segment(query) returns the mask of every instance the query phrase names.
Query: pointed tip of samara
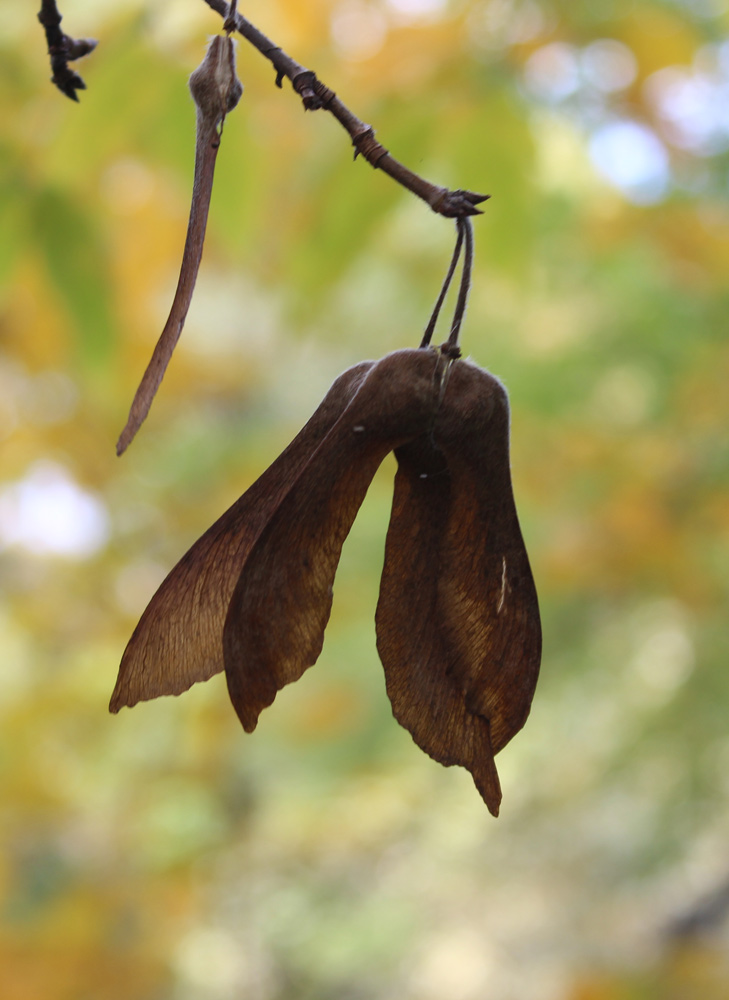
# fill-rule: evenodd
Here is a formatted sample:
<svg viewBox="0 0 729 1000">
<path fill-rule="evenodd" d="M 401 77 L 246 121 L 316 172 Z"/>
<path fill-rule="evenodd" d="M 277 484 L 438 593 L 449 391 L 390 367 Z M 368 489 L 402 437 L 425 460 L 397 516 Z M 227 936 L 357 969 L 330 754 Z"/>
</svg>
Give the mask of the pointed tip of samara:
<svg viewBox="0 0 729 1000">
<path fill-rule="evenodd" d="M 273 704 L 278 689 L 269 690 L 266 696 L 257 699 L 248 688 L 242 688 L 235 667 L 231 666 L 235 661 L 228 652 L 225 669 L 229 697 L 233 708 L 244 731 L 248 734 L 253 733 L 257 727 L 261 711 Z"/>
<path fill-rule="evenodd" d="M 119 688 L 118 683 L 113 692 L 110 700 L 108 709 L 111 714 L 118 714 L 123 707 L 132 707 L 136 702 L 131 700 L 127 695 L 126 698 L 124 694 Z"/>
<path fill-rule="evenodd" d="M 144 694 L 138 689 L 128 683 L 128 678 L 123 677 L 125 661 L 123 658 L 120 669 L 120 673 L 110 699 L 108 709 L 111 714 L 118 714 L 122 708 L 126 707 L 131 708 L 144 699 Z"/>
<path fill-rule="evenodd" d="M 231 695 L 231 702 L 241 725 L 244 731 L 248 734 L 253 733 L 257 727 L 259 719 L 260 712 L 241 702 L 238 698 Z"/>
<path fill-rule="evenodd" d="M 487 785 L 483 785 L 474 774 L 474 782 L 489 812 L 494 818 L 498 818 L 500 811 L 500 807 L 502 800 L 502 794 L 498 777 L 496 775 L 496 783 L 489 781 Z"/>
<path fill-rule="evenodd" d="M 470 768 L 475 785 L 492 816 L 498 819 L 502 797 L 502 792 L 498 773 L 493 755 L 490 755 L 487 760 L 483 760 L 476 766 Z"/>
</svg>

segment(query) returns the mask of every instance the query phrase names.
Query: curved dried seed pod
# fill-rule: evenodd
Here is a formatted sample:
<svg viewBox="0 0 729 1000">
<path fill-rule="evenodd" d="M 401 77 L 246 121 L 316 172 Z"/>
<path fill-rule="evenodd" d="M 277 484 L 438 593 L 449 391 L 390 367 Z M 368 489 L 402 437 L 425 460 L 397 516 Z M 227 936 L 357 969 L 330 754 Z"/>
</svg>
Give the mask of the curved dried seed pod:
<svg viewBox="0 0 729 1000">
<path fill-rule="evenodd" d="M 394 715 L 424 751 L 443 764 L 459 764 L 471 771 L 478 789 L 492 813 L 497 816 L 501 797 L 494 756 L 524 723 L 529 709 L 539 668 L 541 639 L 537 598 L 513 500 L 508 459 L 508 399 L 502 385 L 486 372 L 464 362 L 454 362 L 431 436 L 395 452 L 399 463 L 376 621 L 378 644 Z"/>
<path fill-rule="evenodd" d="M 492 813 L 497 814 L 501 794 L 493 756 L 488 721 L 468 711 L 460 682 L 453 675 L 454 652 L 443 627 L 439 595 L 441 576 L 441 544 L 451 505 L 452 480 L 444 455 L 434 445 L 429 435 L 395 451 L 398 465 L 376 620 L 378 651 L 385 670 L 387 690 L 396 720 L 410 732 L 418 746 L 443 765 L 463 765 L 472 772 L 476 785 Z"/>
<path fill-rule="evenodd" d="M 455 668 L 464 683 L 469 710 L 489 719 L 494 753 L 498 753 L 523 726 L 528 716 L 538 676 L 541 657 L 541 627 L 537 594 L 519 523 L 512 489 L 509 455 L 509 408 L 507 392 L 498 380 L 475 365 L 459 362 L 454 365 L 435 431 L 436 442 L 447 457 L 453 483 L 451 510 L 441 552 L 443 573 L 449 585 L 441 588 L 446 630 L 461 652 Z"/>
<path fill-rule="evenodd" d="M 336 379 L 318 409 L 293 441 L 243 496 L 230 507 L 186 553 L 162 583 L 145 611 L 126 648 L 110 705 L 111 712 L 162 695 L 180 694 L 196 682 L 206 680 L 223 669 L 222 632 L 229 601 L 250 549 L 314 451 L 349 403 L 374 362 L 364 362 L 348 370 Z"/>
<path fill-rule="evenodd" d="M 197 108 L 195 167 L 190 214 L 179 279 L 170 313 L 132 402 L 127 422 L 117 442 L 117 454 L 121 455 L 130 444 L 148 414 L 182 331 L 189 310 L 202 256 L 216 162 L 223 122 L 227 114 L 235 108 L 244 90 L 236 75 L 234 42 L 229 38 L 217 36 L 212 39 L 202 63 L 190 76 L 189 87 Z"/>
<path fill-rule="evenodd" d="M 343 544 L 376 470 L 388 451 L 421 434 L 433 419 L 438 399 L 438 355 L 433 349 L 396 351 L 374 364 L 353 400 L 323 441 L 255 543 L 231 600 L 223 634 L 225 667 L 231 701 L 246 731 L 254 731 L 261 710 L 272 703 L 278 690 L 297 679 L 319 656 L 331 607 L 333 581 Z"/>
</svg>

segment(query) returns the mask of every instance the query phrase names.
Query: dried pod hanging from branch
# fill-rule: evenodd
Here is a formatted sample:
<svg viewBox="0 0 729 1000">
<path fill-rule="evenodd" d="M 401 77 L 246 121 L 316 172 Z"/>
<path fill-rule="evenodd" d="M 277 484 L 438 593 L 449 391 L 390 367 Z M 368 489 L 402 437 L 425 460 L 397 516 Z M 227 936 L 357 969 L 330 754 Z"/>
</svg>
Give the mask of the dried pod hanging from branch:
<svg viewBox="0 0 729 1000">
<path fill-rule="evenodd" d="M 132 403 L 128 419 L 117 443 L 117 454 L 121 455 L 130 444 L 147 415 L 183 328 L 189 310 L 202 256 L 217 155 L 225 117 L 239 102 L 244 88 L 236 76 L 234 43 L 228 36 L 214 36 L 202 63 L 190 76 L 189 85 L 197 110 L 194 182 L 188 227 L 179 279 L 170 313 Z"/>
<path fill-rule="evenodd" d="M 402 442 L 422 434 L 434 417 L 438 398 L 436 350 L 407 350 L 392 353 L 373 365 L 353 399 L 321 443 L 251 549 L 229 607 L 223 635 L 226 676 L 231 700 L 246 731 L 254 730 L 260 711 L 272 703 L 279 688 L 296 680 L 319 656 L 332 602 L 332 587 L 341 549 L 373 477 L 385 456 Z"/>
<path fill-rule="evenodd" d="M 230 507 L 187 552 L 163 581 L 144 613 L 126 648 L 110 705 L 112 711 L 163 695 L 176 695 L 223 670 L 223 627 L 231 596 L 252 546 L 316 449 L 348 404 L 372 363 L 363 362 L 339 376 L 312 417 L 288 447 L 238 501 Z"/>
<path fill-rule="evenodd" d="M 506 391 L 496 378 L 459 358 L 458 337 L 468 295 L 473 250 L 470 220 L 461 219 L 453 259 L 420 348 L 396 351 L 377 362 L 362 362 L 339 377 L 312 418 L 285 452 L 188 552 L 168 576 L 149 605 L 127 647 L 111 703 L 112 711 L 161 694 L 175 694 L 225 668 L 230 699 L 246 731 L 255 730 L 260 712 L 272 703 L 279 689 L 297 679 L 320 655 L 332 601 L 332 588 L 342 546 L 373 477 L 384 456 L 393 450 L 399 463 L 376 619 L 378 648 L 395 717 L 411 733 L 416 743 L 438 762 L 466 766 L 493 815 L 498 815 L 501 793 L 494 757 L 522 726 L 528 714 L 539 670 L 541 636 L 537 598 L 515 508 L 509 468 L 509 411 Z M 436 350 L 428 344 L 463 246 L 465 250 L 463 273 L 449 340 Z"/>
<path fill-rule="evenodd" d="M 471 222 L 461 219 L 452 261 L 422 342 L 428 345 L 463 246 L 465 250 L 463 273 L 448 342 L 441 348 L 445 362 L 438 411 L 429 433 L 395 451 L 398 467 L 376 620 L 378 648 L 394 715 L 424 751 L 444 765 L 459 764 L 471 771 L 477 787 L 493 815 L 498 815 L 501 792 L 494 756 L 524 724 L 530 708 L 541 660 L 541 629 L 537 597 L 513 499 L 509 457 L 509 405 L 505 388 L 490 374 L 457 358 L 459 333 L 468 298 L 473 257 Z"/>
<path fill-rule="evenodd" d="M 541 652 L 541 632 L 536 592 L 518 522 L 510 480 L 508 399 L 502 385 L 486 372 L 461 360 L 453 362 L 432 432 L 396 451 L 398 469 L 376 620 L 378 649 L 394 714 L 422 749 L 444 765 L 459 764 L 470 770 L 478 789 L 493 814 L 498 815 L 501 793 L 493 757 L 523 725 L 528 714 L 538 674 Z"/>
</svg>

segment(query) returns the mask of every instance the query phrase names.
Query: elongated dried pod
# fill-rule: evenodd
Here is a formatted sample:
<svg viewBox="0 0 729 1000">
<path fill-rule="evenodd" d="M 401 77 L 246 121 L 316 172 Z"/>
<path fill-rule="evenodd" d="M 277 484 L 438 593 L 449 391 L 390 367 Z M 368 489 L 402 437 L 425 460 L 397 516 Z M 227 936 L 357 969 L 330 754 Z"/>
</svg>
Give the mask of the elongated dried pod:
<svg viewBox="0 0 729 1000">
<path fill-rule="evenodd" d="M 486 371 L 463 361 L 454 364 L 435 431 L 436 442 L 447 457 L 453 481 L 450 514 L 442 552 L 442 564 L 449 586 L 442 589 L 444 606 L 449 612 L 444 624 L 462 654 L 456 665 L 463 680 L 472 682 L 468 690 L 468 707 L 489 719 L 494 753 L 498 753 L 524 725 L 529 713 L 541 662 L 541 628 L 537 594 L 518 519 L 512 488 L 509 453 L 509 402 L 504 386 Z M 478 649 L 476 675 L 467 662 Z M 456 623 L 456 612 L 463 618 Z"/>
<path fill-rule="evenodd" d="M 110 705 L 111 712 L 162 695 L 176 695 L 188 689 L 193 683 L 206 680 L 223 669 L 223 627 L 231 595 L 253 544 L 315 450 L 349 403 L 373 363 L 364 362 L 349 369 L 337 378 L 317 410 L 294 440 L 243 496 L 232 505 L 185 554 L 162 583 L 145 611 L 126 648 Z"/>
<path fill-rule="evenodd" d="M 134 397 L 126 424 L 117 442 L 117 454 L 121 455 L 130 444 L 148 413 L 182 331 L 192 299 L 202 255 L 213 185 L 215 166 L 223 123 L 227 114 L 237 106 L 244 89 L 236 75 L 234 42 L 228 37 L 217 36 L 212 39 L 202 63 L 190 76 L 189 87 L 197 108 L 195 167 L 190 213 L 179 279 L 170 313 Z"/>
<path fill-rule="evenodd" d="M 433 348 L 396 351 L 377 362 L 368 373 L 352 401 L 328 433 L 266 525 L 250 553 L 229 605 L 223 636 L 225 667 L 231 701 L 246 731 L 254 731 L 261 710 L 272 703 L 279 689 L 297 679 L 318 658 L 331 608 L 333 582 L 343 544 L 378 466 L 389 451 L 422 434 L 433 419 L 437 405 L 439 355 Z"/>
<path fill-rule="evenodd" d="M 502 385 L 488 373 L 463 361 L 454 361 L 431 434 L 396 451 L 398 470 L 376 619 L 378 647 L 395 716 L 424 751 L 444 765 L 460 764 L 469 770 L 490 811 L 497 816 L 502 795 L 493 757 L 526 722 L 537 678 L 541 654 L 541 632 L 536 592 L 516 513 L 510 477 L 508 397 Z"/>
</svg>

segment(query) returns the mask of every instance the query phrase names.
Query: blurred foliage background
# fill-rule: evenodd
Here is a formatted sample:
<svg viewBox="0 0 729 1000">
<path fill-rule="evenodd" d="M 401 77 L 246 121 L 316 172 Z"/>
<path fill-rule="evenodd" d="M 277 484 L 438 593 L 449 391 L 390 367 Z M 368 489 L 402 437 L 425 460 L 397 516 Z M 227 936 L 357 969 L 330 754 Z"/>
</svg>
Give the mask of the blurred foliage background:
<svg viewBox="0 0 729 1000">
<path fill-rule="evenodd" d="M 463 347 L 511 390 L 514 486 L 543 609 L 546 653 L 530 722 L 498 759 L 505 796 L 500 820 L 491 820 L 467 773 L 433 764 L 392 720 L 375 648 L 373 623 L 394 463 L 384 463 L 344 550 L 323 657 L 297 684 L 281 693 L 252 737 L 238 727 L 222 678 L 111 718 L 105 711 L 124 644 L 155 587 L 192 541 L 257 477 L 305 421 L 336 374 L 354 361 L 417 344 L 451 252 L 454 227 L 359 160 L 330 116 L 307 113 L 257 53 L 240 43 L 239 72 L 247 91 L 225 127 L 201 277 L 187 326 L 149 420 L 122 461 L 113 447 L 172 298 L 185 233 L 195 122 L 186 80 L 221 21 L 201 0 L 65 0 L 63 29 L 101 42 L 78 67 L 89 87 L 76 106 L 53 89 L 34 4 L 3 5 L 0 68 L 0 821 L 0 994 L 4 1000 L 375 1000 L 643 1000 L 729 997 L 729 635 L 726 610 L 729 587 L 729 5 L 723 0 L 608 0 L 592 5 L 550 0 L 282 0 L 244 4 L 243 12 L 341 95 L 397 157 L 435 182 L 493 194 L 476 226 L 477 268 Z"/>
</svg>

